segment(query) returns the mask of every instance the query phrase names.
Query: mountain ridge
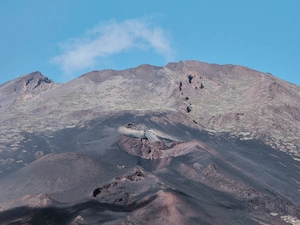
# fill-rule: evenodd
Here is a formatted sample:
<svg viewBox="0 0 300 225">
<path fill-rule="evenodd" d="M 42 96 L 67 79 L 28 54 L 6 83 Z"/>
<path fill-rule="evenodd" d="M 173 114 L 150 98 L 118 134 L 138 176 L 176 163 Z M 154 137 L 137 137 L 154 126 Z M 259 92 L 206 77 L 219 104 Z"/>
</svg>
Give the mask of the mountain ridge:
<svg viewBox="0 0 300 225">
<path fill-rule="evenodd" d="M 300 139 L 292 134 L 299 133 L 300 122 L 298 102 L 300 98 L 300 87 L 278 79 L 271 75 L 239 66 L 210 64 L 193 61 L 181 61 L 177 63 L 170 63 L 163 67 L 157 67 L 145 64 L 138 67 L 119 71 L 112 70 L 94 71 L 83 75 L 67 83 L 59 85 L 52 82 L 46 84 L 46 88 L 41 88 L 38 93 L 29 93 L 25 91 L 19 98 L 19 102 L 12 107 L 18 108 L 20 113 L 26 117 L 30 111 L 43 111 L 47 114 L 57 112 L 75 119 L 73 123 L 79 122 L 76 115 L 90 118 L 95 118 L 99 114 L 111 111 L 129 110 L 171 111 L 188 116 L 194 125 L 212 132 L 228 132 L 235 136 L 241 136 L 246 139 L 267 137 L 265 141 L 276 148 L 279 142 L 283 140 L 285 144 L 281 145 L 282 150 L 299 157 L 299 148 L 294 146 L 289 140 L 294 140 L 300 146 Z M 284 117 L 288 117 L 287 123 L 272 125 L 272 120 L 285 121 Z M 3 114 L 10 113 L 6 106 L 0 108 Z M 0 102 L 1 106 L 6 105 L 2 98 Z M 53 107 L 52 101 L 59 107 Z M 18 84 L 20 79 L 24 76 L 15 80 Z M 63 123 L 67 126 L 72 126 L 72 124 Z M 42 76 L 39 72 L 37 76 Z M 280 134 L 284 130 L 285 134 Z"/>
<path fill-rule="evenodd" d="M 300 218 L 299 185 L 300 177 L 300 87 L 278 79 L 272 75 L 240 66 L 211 64 L 194 61 L 181 61 L 161 67 L 153 66 L 147 64 L 120 71 L 112 70 L 92 71 L 64 84 L 56 84 L 38 72 L 23 76 L 0 86 L 0 104 L 0 188 L 3 193 L 0 197 L 0 217 L 5 218 L 3 225 L 16 220 L 33 224 L 37 221 L 69 224 L 97 224 L 101 223 L 124 224 L 161 224 L 162 220 L 166 224 L 277 224 L 298 223 Z M 17 209 L 21 210 L 20 214 L 14 213 Z"/>
</svg>

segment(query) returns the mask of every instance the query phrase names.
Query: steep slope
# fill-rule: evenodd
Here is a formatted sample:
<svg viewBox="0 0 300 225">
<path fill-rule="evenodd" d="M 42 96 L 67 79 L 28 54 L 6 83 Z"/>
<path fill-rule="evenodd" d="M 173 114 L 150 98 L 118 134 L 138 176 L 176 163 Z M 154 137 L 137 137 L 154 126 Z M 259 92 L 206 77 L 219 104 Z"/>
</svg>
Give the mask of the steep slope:
<svg viewBox="0 0 300 225">
<path fill-rule="evenodd" d="M 39 220 L 45 223 L 51 221 L 55 224 L 72 224 L 72 221 L 78 220 L 85 224 L 109 223 L 114 224 L 161 224 L 163 220 L 165 224 L 242 224 L 285 224 L 281 217 L 299 218 L 298 182 L 300 177 L 300 166 L 289 156 L 273 149 L 258 141 L 233 139 L 225 135 L 216 135 L 190 128 L 167 120 L 168 114 L 148 114 L 144 116 L 138 116 L 134 114 L 123 114 L 119 116 L 111 116 L 104 120 L 91 121 L 86 127 L 76 128 L 66 128 L 53 134 L 53 138 L 48 139 L 48 144 L 40 145 L 38 149 L 45 149 L 47 145 L 56 146 L 57 151 L 72 151 L 81 153 L 57 153 L 44 156 L 12 174 L 1 179 L 0 185 L 1 193 L 0 204 L 1 208 L 0 217 L 5 219 L 3 223 L 18 220 L 32 224 Z M 134 133 L 121 134 L 117 131 L 124 125 L 134 130 Z M 147 135 L 139 137 L 139 129 L 153 132 L 152 136 Z M 160 153 L 150 159 L 147 155 L 149 149 Z M 14 213 L 14 207 L 22 213 Z M 153 136 L 157 136 L 160 140 L 154 140 Z"/>
<path fill-rule="evenodd" d="M 176 63 L 170 63 L 163 67 L 145 65 L 121 71 L 107 70 L 90 72 L 65 84 L 56 84 L 37 72 L 16 79 L 0 86 L 0 205 L 0 217 L 5 225 L 16 221 L 33 224 L 40 220 L 45 224 L 150 224 L 282 224 L 299 222 L 300 144 L 300 87 L 281 80 L 269 74 L 256 71 L 241 66 L 208 64 L 195 61 L 183 61 Z"/>
<path fill-rule="evenodd" d="M 259 139 L 264 139 L 265 143 L 295 156 L 299 155 L 299 147 L 300 143 L 299 136 L 294 134 L 299 133 L 300 111 L 298 104 L 300 97 L 299 87 L 281 80 L 269 74 L 256 71 L 240 66 L 207 64 L 194 61 L 187 61 L 176 63 L 170 63 L 164 67 L 156 67 L 148 65 L 143 65 L 136 68 L 120 71 L 107 70 L 103 71 L 94 71 L 84 75 L 64 85 L 56 86 L 50 90 L 42 93 L 40 97 L 31 99 L 29 95 L 23 96 L 23 101 L 14 103 L 10 110 L 0 110 L 12 117 L 25 118 L 35 124 L 40 124 L 34 128 L 24 124 L 24 131 L 34 129 L 45 130 L 47 123 L 47 129 L 56 130 L 108 114 L 125 110 L 131 110 L 165 112 L 171 111 L 180 113 L 185 115 L 202 129 L 210 130 L 214 132 L 229 132 L 233 135 L 248 139 L 254 138 Z M 15 86 L 19 92 L 32 92 L 39 80 L 31 81 L 33 87 L 25 90 L 20 87 L 26 87 L 26 82 L 19 84 L 25 77 L 13 82 L 18 85 L 5 84 L 2 88 L 2 93 L 6 93 L 8 89 L 12 92 Z M 28 113 L 33 114 L 41 114 L 43 118 L 37 117 L 27 117 Z M 1 102 L 6 101 L 2 94 Z M 37 74 L 27 79 L 27 82 Z M 45 125 L 44 120 L 48 121 Z M 3 119 L 7 119 L 7 115 Z"/>
<path fill-rule="evenodd" d="M 158 67 L 147 65 L 121 71 L 108 70 L 91 72 L 63 85 L 54 84 L 37 72 L 22 77 L 1 85 L 0 112 L 0 147 L 1 153 L 0 170 L 4 172 L 4 168 L 21 168 L 24 164 L 24 151 L 28 150 L 19 144 L 24 140 L 27 132 L 37 132 L 52 136 L 51 132 L 67 127 L 80 126 L 91 120 L 124 111 L 153 112 L 171 112 L 170 119 L 175 121 L 179 118 L 183 124 L 212 132 L 229 132 L 234 138 L 262 140 L 275 149 L 281 150 L 292 155 L 299 161 L 299 130 L 300 124 L 299 95 L 300 91 L 298 86 L 280 80 L 269 74 L 256 71 L 240 66 L 208 64 L 195 61 L 186 61 L 177 63 L 170 63 L 164 67 Z M 18 155 L 19 161 L 15 157 L 11 157 L 12 151 Z M 37 158 L 33 154 L 32 159 Z"/>
<path fill-rule="evenodd" d="M 218 65 L 210 65 L 193 61 L 178 63 L 165 66 L 178 74 L 185 74 L 180 82 L 180 93 L 174 93 L 178 98 L 181 94 L 186 100 L 182 108 L 189 107 L 189 113 L 197 123 L 202 125 L 206 129 L 210 129 L 215 132 L 229 132 L 233 135 L 248 139 L 262 139 L 267 143 L 274 147 L 295 155 L 299 155 L 299 138 L 295 135 L 299 133 L 299 114 L 300 116 L 299 104 L 300 90 L 298 86 L 280 80 L 269 74 L 258 72 L 244 67 L 229 65 L 220 66 Z"/>
</svg>

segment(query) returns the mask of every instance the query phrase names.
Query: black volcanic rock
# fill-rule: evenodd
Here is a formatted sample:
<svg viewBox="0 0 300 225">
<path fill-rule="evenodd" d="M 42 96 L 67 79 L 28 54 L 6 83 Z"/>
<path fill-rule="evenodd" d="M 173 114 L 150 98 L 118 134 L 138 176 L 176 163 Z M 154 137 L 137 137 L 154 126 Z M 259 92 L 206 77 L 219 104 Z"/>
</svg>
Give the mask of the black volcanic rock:
<svg viewBox="0 0 300 225">
<path fill-rule="evenodd" d="M 300 178 L 300 107 L 300 87 L 281 80 L 271 75 L 240 66 L 210 64 L 194 61 L 182 61 L 161 67 L 145 65 L 120 71 L 111 70 L 93 71 L 62 85 L 56 84 L 38 72 L 30 73 L 0 86 L 0 224 L 10 224 L 17 221 L 22 224 L 138 224 L 296 224 L 300 222 L 299 182 Z"/>
</svg>

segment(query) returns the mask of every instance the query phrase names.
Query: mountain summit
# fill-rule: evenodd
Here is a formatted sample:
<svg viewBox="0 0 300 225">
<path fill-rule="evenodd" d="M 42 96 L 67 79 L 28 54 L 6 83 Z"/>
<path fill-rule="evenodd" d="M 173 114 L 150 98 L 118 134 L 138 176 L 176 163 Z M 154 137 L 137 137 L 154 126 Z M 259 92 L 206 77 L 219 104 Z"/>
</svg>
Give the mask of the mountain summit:
<svg viewBox="0 0 300 225">
<path fill-rule="evenodd" d="M 120 71 L 110 70 L 92 71 L 64 84 L 56 84 L 38 71 L 0 85 L 0 187 L 2 191 L 0 198 L 0 218 L 6 218 L 5 223 L 19 219 L 24 220 L 26 214 L 30 213 L 29 223 L 43 219 L 46 224 L 51 219 L 57 223 L 72 224 L 97 224 L 101 223 L 122 224 L 283 224 L 300 219 L 299 183 L 300 179 L 300 87 L 279 79 L 268 73 L 259 72 L 242 66 L 209 64 L 195 61 L 182 61 L 167 64 L 163 67 L 144 65 Z M 12 215 L 16 207 L 22 207 L 24 214 Z M 58 210 L 66 216 L 63 222 Z"/>
<path fill-rule="evenodd" d="M 16 94 L 22 94 L 35 92 L 38 90 L 47 90 L 50 86 L 54 84 L 54 82 L 48 78 L 44 76 L 38 71 L 37 71 L 26 75 L 24 75 L 14 80 L 8 82 L 4 84 L 0 85 L 0 89 L 1 97 L 3 97 L 7 95 Z"/>
</svg>

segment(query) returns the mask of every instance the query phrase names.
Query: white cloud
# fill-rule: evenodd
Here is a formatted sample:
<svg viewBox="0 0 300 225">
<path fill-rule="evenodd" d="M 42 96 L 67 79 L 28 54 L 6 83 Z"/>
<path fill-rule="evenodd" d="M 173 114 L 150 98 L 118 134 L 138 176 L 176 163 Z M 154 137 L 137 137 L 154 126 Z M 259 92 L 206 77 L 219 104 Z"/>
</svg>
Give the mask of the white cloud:
<svg viewBox="0 0 300 225">
<path fill-rule="evenodd" d="M 134 49 L 145 51 L 153 50 L 158 54 L 164 57 L 168 61 L 172 59 L 173 51 L 171 47 L 165 31 L 161 27 L 153 26 L 148 22 L 142 19 L 131 19 L 133 20 L 128 20 L 118 23 L 115 21 L 111 21 L 105 24 L 102 24 L 87 32 L 86 34 L 79 38 L 69 40 L 59 45 L 61 47 L 62 53 L 52 59 L 52 62 L 56 64 L 67 74 L 79 70 L 89 68 L 100 62 L 103 58 L 126 51 Z"/>
</svg>

